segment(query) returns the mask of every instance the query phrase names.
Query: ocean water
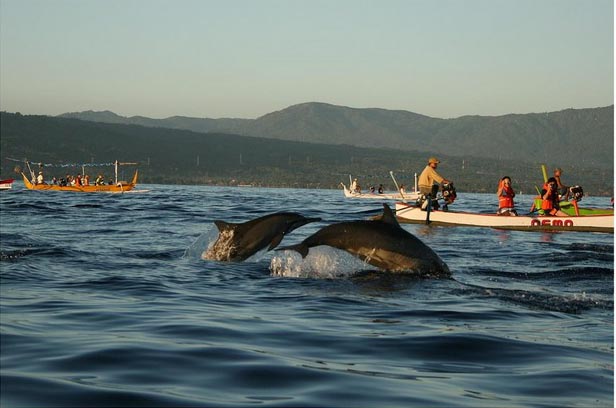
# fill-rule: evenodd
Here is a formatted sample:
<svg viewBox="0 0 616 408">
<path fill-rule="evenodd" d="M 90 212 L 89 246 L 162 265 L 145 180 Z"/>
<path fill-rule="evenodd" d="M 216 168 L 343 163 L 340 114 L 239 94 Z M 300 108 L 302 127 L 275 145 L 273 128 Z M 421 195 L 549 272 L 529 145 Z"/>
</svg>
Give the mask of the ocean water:
<svg viewBox="0 0 616 408">
<path fill-rule="evenodd" d="M 402 226 L 436 251 L 452 270 L 453 279 L 422 279 L 411 275 L 382 273 L 343 252 L 325 247 L 314 248 L 306 259 L 285 251 L 261 252 L 241 264 L 206 261 L 200 256 L 218 236 L 213 220 L 240 222 L 278 211 L 295 211 L 323 221 L 298 228 L 284 239 L 282 245 L 297 243 L 323 226 L 340 221 L 363 219 L 381 213 L 381 202 L 344 199 L 341 191 L 141 185 L 149 191 L 118 195 L 95 195 L 26 191 L 16 182 L 13 191 L 0 192 L 0 360 L 1 407 L 109 407 L 113 406 L 276 407 L 613 407 L 614 398 L 614 243 L 612 233 L 543 233 L 455 227 Z M 482 211 L 495 210 L 495 196 L 459 193 L 454 208 Z M 584 205 L 609 206 L 609 198 L 587 198 Z M 531 195 L 517 199 L 520 208 L 530 208 Z"/>
</svg>

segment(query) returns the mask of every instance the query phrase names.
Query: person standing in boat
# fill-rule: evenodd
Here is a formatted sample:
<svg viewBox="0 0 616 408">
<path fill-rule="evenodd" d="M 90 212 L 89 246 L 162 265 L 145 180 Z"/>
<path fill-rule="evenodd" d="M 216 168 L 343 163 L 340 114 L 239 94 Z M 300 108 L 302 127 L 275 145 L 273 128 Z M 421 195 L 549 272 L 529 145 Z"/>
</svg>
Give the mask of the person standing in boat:
<svg viewBox="0 0 616 408">
<path fill-rule="evenodd" d="M 560 210 L 559 202 L 558 185 L 556 179 L 552 177 L 548 179 L 541 192 L 541 211 L 543 215 L 558 216 L 566 216 L 568 215 Z"/>
<path fill-rule="evenodd" d="M 41 171 L 40 170 L 36 179 L 36 184 L 45 184 L 44 179 L 43 172 Z"/>
<path fill-rule="evenodd" d="M 512 187 L 510 177 L 505 176 L 499 181 L 499 186 L 497 191 L 497 195 L 499 200 L 499 208 L 497 212 L 498 215 L 507 215 L 518 216 L 517 212 L 514 207 L 515 207 L 514 202 L 515 193 Z"/>
<path fill-rule="evenodd" d="M 561 201 L 564 200 L 568 200 L 569 198 L 569 187 L 564 185 L 561 181 L 562 169 L 557 167 L 554 171 L 554 178 L 556 181 L 558 189 L 559 198 Z"/>
<path fill-rule="evenodd" d="M 351 194 L 352 193 L 361 193 L 361 188 L 359 184 L 358 183 L 357 178 L 354 178 L 350 187 Z"/>
<path fill-rule="evenodd" d="M 434 201 L 433 206 L 438 209 L 438 204 L 436 198 L 440 184 L 445 183 L 450 183 L 450 181 L 441 176 L 436 170 L 440 161 L 434 157 L 429 157 L 427 165 L 419 176 L 418 182 L 420 193 L 427 197 L 431 197 Z"/>
</svg>

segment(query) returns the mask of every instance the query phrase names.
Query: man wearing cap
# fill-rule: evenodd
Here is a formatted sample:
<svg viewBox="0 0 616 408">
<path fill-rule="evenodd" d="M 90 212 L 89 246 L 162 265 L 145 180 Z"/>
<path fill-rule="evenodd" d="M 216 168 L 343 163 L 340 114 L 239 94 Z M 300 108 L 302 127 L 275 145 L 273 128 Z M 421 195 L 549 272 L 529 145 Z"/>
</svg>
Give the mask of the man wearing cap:
<svg viewBox="0 0 616 408">
<path fill-rule="evenodd" d="M 428 164 L 422 172 L 419 177 L 418 182 L 420 193 L 426 196 L 430 195 L 432 198 L 436 198 L 436 195 L 438 191 L 438 187 L 442 182 L 450 182 L 440 175 L 436 170 L 440 161 L 434 157 L 430 157 L 428 160 Z"/>
</svg>

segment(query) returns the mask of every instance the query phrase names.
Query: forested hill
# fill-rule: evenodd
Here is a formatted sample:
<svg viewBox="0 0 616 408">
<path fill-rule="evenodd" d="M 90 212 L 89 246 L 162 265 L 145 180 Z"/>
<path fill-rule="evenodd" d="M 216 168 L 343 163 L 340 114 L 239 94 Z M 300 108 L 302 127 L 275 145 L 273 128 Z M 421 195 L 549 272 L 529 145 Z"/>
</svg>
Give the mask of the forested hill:
<svg viewBox="0 0 616 408">
<path fill-rule="evenodd" d="M 139 161 L 140 181 L 146 183 L 239 185 L 336 188 L 341 181 L 348 182 L 348 174 L 356 175 L 365 186 L 382 183 L 388 188 L 394 189 L 388 171 L 394 170 L 400 182 L 412 186 L 414 173 L 422 170 L 432 152 L 362 148 L 345 145 L 330 145 L 277 140 L 218 133 L 203 134 L 190 131 L 132 125 L 110 124 L 43 116 L 31 116 L 2 112 L 0 116 L 0 149 L 2 157 L 1 177 L 11 177 L 16 163 L 6 158 L 25 159 L 35 162 L 60 164 L 86 162 L 101 163 L 118 161 Z M 534 194 L 534 186 L 542 182 L 539 162 L 498 159 L 481 159 L 470 155 L 463 158 L 441 155 L 442 164 L 439 168 L 442 174 L 455 181 L 459 191 L 494 192 L 498 181 L 503 175 L 510 175 L 519 190 Z M 596 195 L 611 195 L 613 187 L 613 168 L 589 166 L 576 162 L 568 164 L 558 161 L 547 161 L 549 167 L 559 165 L 565 169 L 564 181 L 573 184 L 581 184 L 588 193 Z M 64 176 L 69 169 L 49 167 L 45 169 L 46 177 Z M 110 168 L 96 171 L 105 171 L 109 176 Z M 74 168 L 72 172 L 80 172 L 81 168 Z"/>
<path fill-rule="evenodd" d="M 110 112 L 91 112 L 69 113 L 60 116 L 100 122 L 130 124 L 190 130 L 198 132 L 218 132 L 305 142 L 399 149 L 409 151 L 418 150 L 461 157 L 509 158 L 526 161 L 557 161 L 563 164 L 577 164 L 612 168 L 614 160 L 614 106 L 584 109 L 571 109 L 547 113 L 515 114 L 499 116 L 467 116 L 451 119 L 434 118 L 406 111 L 378 109 L 359 109 L 314 102 L 296 105 L 253 119 L 221 119 L 193 118 L 177 116 L 164 119 L 154 119 L 143 117 L 123 117 Z"/>
</svg>

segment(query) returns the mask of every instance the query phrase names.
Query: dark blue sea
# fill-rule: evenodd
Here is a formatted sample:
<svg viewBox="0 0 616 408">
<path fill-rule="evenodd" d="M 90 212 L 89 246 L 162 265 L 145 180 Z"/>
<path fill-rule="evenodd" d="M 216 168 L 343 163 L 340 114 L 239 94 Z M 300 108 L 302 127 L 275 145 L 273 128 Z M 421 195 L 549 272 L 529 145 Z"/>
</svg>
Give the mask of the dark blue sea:
<svg viewBox="0 0 616 408">
<path fill-rule="evenodd" d="M 142 192 L 123 194 L 87 194 L 25 191 L 17 181 L 13 190 L 0 192 L 1 407 L 482 407 L 613 407 L 614 397 L 614 234 L 517 232 L 475 228 L 402 225 L 437 252 L 452 270 L 453 279 L 422 279 L 410 275 L 379 272 L 341 251 L 319 246 L 304 260 L 287 252 L 261 252 L 241 264 L 204 261 L 200 255 L 218 236 L 213 220 L 240 222 L 278 211 L 294 211 L 323 220 L 294 230 L 281 245 L 295 244 L 323 226 L 340 221 L 365 219 L 381 212 L 381 202 L 344 199 L 342 191 L 141 185 Z M 495 211 L 496 195 L 458 193 L 457 210 Z M 586 198 L 582 204 L 609 207 L 609 198 Z M 516 198 L 521 209 L 530 208 L 531 195 Z"/>
</svg>

